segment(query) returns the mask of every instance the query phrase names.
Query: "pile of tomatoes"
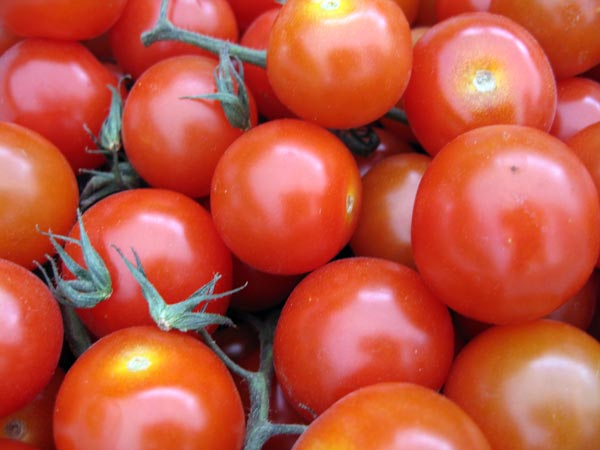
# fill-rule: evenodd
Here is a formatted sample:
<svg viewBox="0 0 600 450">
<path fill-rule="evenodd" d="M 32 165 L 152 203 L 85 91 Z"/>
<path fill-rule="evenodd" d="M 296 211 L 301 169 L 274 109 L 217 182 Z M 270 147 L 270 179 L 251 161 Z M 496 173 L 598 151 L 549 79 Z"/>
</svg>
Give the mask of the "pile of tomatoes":
<svg viewBox="0 0 600 450">
<path fill-rule="evenodd" d="M 600 0 L 252 0 L 1 0 L 0 5 L 0 450 L 110 450 L 173 449 L 235 450 L 546 449 L 592 450 L 600 448 L 600 128 Z"/>
</svg>

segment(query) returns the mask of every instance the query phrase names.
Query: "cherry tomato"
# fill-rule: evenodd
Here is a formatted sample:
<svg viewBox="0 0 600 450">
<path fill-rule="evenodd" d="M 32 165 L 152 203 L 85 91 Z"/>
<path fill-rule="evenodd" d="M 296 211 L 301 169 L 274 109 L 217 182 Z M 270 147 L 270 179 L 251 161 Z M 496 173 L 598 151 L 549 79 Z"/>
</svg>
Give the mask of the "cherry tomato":
<svg viewBox="0 0 600 450">
<path fill-rule="evenodd" d="M 444 389 L 445 395 L 462 407 L 480 426 L 493 448 L 498 450 L 529 449 L 595 449 L 600 440 L 600 343 L 579 329 L 560 322 L 542 320 L 531 323 L 490 328 L 468 343 L 456 358 Z"/>
<path fill-rule="evenodd" d="M 562 140 L 566 141 L 576 133 L 589 125 L 600 122 L 600 83 L 580 77 L 560 79 L 557 83 L 558 101 L 556 115 L 550 133 Z"/>
<path fill-rule="evenodd" d="M 109 196 L 95 204 L 83 214 L 82 219 L 92 245 L 104 261 L 112 279 L 112 295 L 93 308 L 76 310 L 81 319 L 94 335 L 99 337 L 128 326 L 153 324 L 146 301 L 139 286 L 114 247 L 118 247 L 130 261 L 134 261 L 132 249 L 138 254 L 146 276 L 168 304 L 184 300 L 203 285 L 212 279 L 216 272 L 223 276 L 217 283 L 215 292 L 223 292 L 231 289 L 231 254 L 218 236 L 209 213 L 197 203 L 185 196 L 175 192 L 150 188 L 129 190 Z M 229 304 L 229 296 L 208 303 L 207 312 L 225 313 Z M 80 246 L 67 242 L 64 250 L 80 264 L 85 267 Z M 76 239 L 80 237 L 79 227 L 75 225 L 69 236 Z M 63 265 L 65 276 L 72 277 Z"/>
<path fill-rule="evenodd" d="M 83 126 L 87 126 L 91 133 L 97 136 L 110 108 L 111 93 L 106 85 L 117 85 L 116 77 L 105 67 L 81 43 L 43 39 L 25 39 L 16 44 L 0 56 L 0 96 L 3 100 L 0 104 L 0 120 L 13 122 L 27 127 L 40 133 L 56 145 L 63 153 L 75 171 L 81 168 L 93 168 L 98 166 L 105 160 L 102 155 L 89 153 L 85 149 L 96 149 L 91 137 Z"/>
<path fill-rule="evenodd" d="M 594 271 L 587 282 L 580 290 L 564 304 L 556 310 L 545 317 L 558 321 L 567 323 L 583 330 L 587 330 L 591 323 L 598 304 L 598 300 L 600 296 L 600 272 Z"/>
<path fill-rule="evenodd" d="M 405 153 L 414 153 L 414 148 L 404 139 L 391 132 L 381 128 L 375 128 L 374 131 L 377 135 L 380 141 L 380 142 L 376 149 L 368 156 L 363 156 L 353 153 L 354 158 L 357 163 L 361 177 L 362 177 L 374 166 L 382 160 L 393 155 Z"/>
<path fill-rule="evenodd" d="M 600 252 L 600 207 L 597 191 L 586 168 L 565 144 L 548 134 L 533 128 L 510 125 L 481 127 L 461 135 L 444 147 L 433 160 L 424 175 L 416 195 L 412 226 L 412 243 L 415 262 L 428 287 L 450 307 L 460 313 L 483 322 L 503 324 L 532 320 L 543 317 L 564 303 L 583 286 L 591 274 Z"/>
<path fill-rule="evenodd" d="M 453 327 L 448 309 L 432 295 L 416 272 L 397 263 L 376 258 L 356 257 L 334 261 L 310 273 L 299 283 L 286 301 L 275 331 L 273 354 L 276 375 L 290 403 L 308 420 L 313 419 L 346 394 L 361 387 L 383 381 L 408 381 L 438 390 L 444 382 L 453 358 Z"/>
<path fill-rule="evenodd" d="M 7 439 L 0 439 L 0 450 L 45 450 L 39 448 L 20 441 Z"/>
<path fill-rule="evenodd" d="M 273 89 L 284 105 L 301 118 L 329 128 L 350 128 L 365 125 L 381 117 L 400 99 L 407 85 L 412 63 L 412 49 L 409 25 L 400 7 L 394 2 L 387 0 L 288 0 L 282 8 L 272 28 L 267 51 L 267 73 Z"/>
<path fill-rule="evenodd" d="M 520 0 L 491 0 L 490 12 L 504 15 L 520 24 L 530 31 L 543 48 L 551 63 L 557 78 L 565 78 L 579 74 L 600 63 L 600 15 L 598 11 L 600 0 L 563 0 L 559 1 L 537 0 L 524 1 Z"/>
<path fill-rule="evenodd" d="M 435 13 L 437 21 L 441 21 L 456 15 L 469 12 L 489 12 L 491 0 L 435 0 Z"/>
<path fill-rule="evenodd" d="M 254 20 L 262 14 L 267 11 L 274 8 L 280 8 L 281 5 L 276 0 L 254 0 L 250 1 L 246 0 L 228 0 L 228 2 L 231 6 L 235 15 L 237 23 L 242 33 L 246 31 Z"/>
<path fill-rule="evenodd" d="M 567 145 L 573 150 L 578 158 L 583 162 L 591 176 L 599 192 L 600 192 L 600 150 L 600 123 L 595 123 L 578 132 L 566 141 Z"/>
<path fill-rule="evenodd" d="M 57 366 L 63 343 L 63 326 L 59 307 L 46 285 L 32 273 L 26 269 L 9 261 L 0 259 L 0 377 L 1 381 L 0 386 L 0 418 L 15 412 L 33 400 L 44 388 L 50 380 Z"/>
<path fill-rule="evenodd" d="M 312 423 L 300 437 L 293 450 L 331 449 L 360 450 L 378 450 L 401 449 L 405 450 L 450 449 L 492 450 L 482 432 L 472 419 L 459 407 L 451 401 L 434 391 L 420 386 L 408 383 L 379 383 L 352 392 L 334 404 Z"/>
<path fill-rule="evenodd" d="M 422 0 L 394 0 L 400 7 L 404 13 L 407 20 L 409 24 L 412 24 L 415 20 L 419 11 L 420 1 Z"/>
<path fill-rule="evenodd" d="M 41 1 L 35 0 L 3 0 L 0 6 L 0 15 L 11 30 L 20 36 L 62 39 L 72 41 L 88 39 L 98 36 L 109 29 L 117 20 L 125 7 L 127 0 L 48 0 Z"/>
<path fill-rule="evenodd" d="M 0 55 L 17 42 L 22 38 L 18 36 L 9 30 L 3 22 L 2 18 L 0 16 Z"/>
<path fill-rule="evenodd" d="M 55 252 L 48 238 L 37 230 L 67 233 L 75 220 L 79 194 L 75 176 L 71 168 L 59 149 L 41 135 L 19 125 L 0 122 L 0 191 L 0 258 L 8 259 L 30 269 L 35 267 L 34 261 L 44 262 L 45 254 L 54 254 Z"/>
<path fill-rule="evenodd" d="M 216 227 L 226 244 L 240 260 L 261 271 L 279 274 L 298 274 L 310 271 L 328 262 L 347 244 L 356 226 L 361 200 L 361 179 L 354 160 L 342 142 L 329 132 L 315 125 L 295 119 L 279 119 L 262 124 L 245 133 L 230 146 L 218 163 L 212 182 L 211 209 Z"/>
<path fill-rule="evenodd" d="M 68 371 L 57 396 L 54 417 L 54 433 L 57 450 L 103 450 L 121 448 L 131 450 L 140 450 L 149 448 L 203 450 L 241 450 L 244 437 L 244 414 L 240 398 L 234 383 L 226 367 L 211 350 L 195 338 L 175 332 L 166 333 L 153 327 L 133 327 L 118 331 L 98 341 L 81 356 Z"/>
<path fill-rule="evenodd" d="M 460 134 L 478 127 L 495 124 L 515 124 L 531 126 L 546 131 L 550 130 L 556 109 L 556 84 L 552 70 L 541 47 L 525 29 L 507 18 L 482 12 L 459 15 L 436 24 L 415 43 L 413 72 L 403 100 L 405 111 L 412 129 L 420 143 L 429 154 L 434 155 L 447 143 Z"/>
<path fill-rule="evenodd" d="M 437 0 L 420 0 L 418 13 L 414 25 L 421 26 L 430 26 L 434 24 L 437 20 L 435 11 Z"/>
<path fill-rule="evenodd" d="M 125 8 L 117 23 L 109 30 L 109 37 L 114 57 L 119 66 L 134 78 L 138 78 L 147 68 L 159 61 L 172 56 L 191 54 L 209 56 L 208 52 L 192 45 L 174 41 L 161 41 L 145 47 L 141 41 L 140 37 L 143 32 L 148 31 L 155 25 L 158 20 L 161 0 L 128 0 Z M 227 0 L 169 0 L 167 17 L 174 25 L 187 30 L 235 42 L 238 38 L 238 30 L 234 14 Z"/>
<path fill-rule="evenodd" d="M 232 126 L 225 115 L 221 103 L 215 100 L 191 99 L 182 97 L 216 93 L 217 89 L 214 78 L 214 71 L 218 63 L 215 59 L 196 55 L 184 55 L 159 62 L 145 72 L 133 86 L 125 104 L 123 114 L 123 142 L 128 159 L 136 171 L 152 186 L 179 191 L 191 197 L 201 197 L 209 194 L 211 179 L 217 162 L 230 144 L 242 134 L 242 130 Z M 255 124 L 257 120 L 256 106 L 253 102 L 250 106 L 251 122 Z"/>
</svg>

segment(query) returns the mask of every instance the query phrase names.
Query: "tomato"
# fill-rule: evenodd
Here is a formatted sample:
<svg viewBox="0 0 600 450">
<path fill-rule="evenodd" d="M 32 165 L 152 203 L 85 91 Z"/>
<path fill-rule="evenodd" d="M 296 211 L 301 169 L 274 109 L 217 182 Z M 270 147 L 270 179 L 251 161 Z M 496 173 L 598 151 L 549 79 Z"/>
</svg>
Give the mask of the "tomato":
<svg viewBox="0 0 600 450">
<path fill-rule="evenodd" d="M 57 366 L 63 343 L 63 327 L 59 307 L 46 285 L 28 270 L 9 261 L 0 259 L 0 377 L 2 381 L 0 385 L 0 418 L 11 414 L 33 400 L 44 388 L 50 380 Z"/>
<path fill-rule="evenodd" d="M 491 0 L 490 9 L 492 13 L 502 14 L 519 23 L 530 31 L 543 48 L 551 63 L 557 78 L 565 78 L 579 74 L 600 63 L 600 15 L 598 11 L 600 0 L 563 0 L 559 1 L 535 0 L 524 2 L 520 0 Z"/>
<path fill-rule="evenodd" d="M 26 39 L 15 44 L 0 57 L 0 96 L 3 100 L 0 104 L 0 120 L 14 122 L 37 131 L 56 145 L 63 153 L 75 171 L 81 168 L 93 168 L 99 166 L 104 160 L 103 155 L 88 153 L 85 149 L 96 149 L 93 141 L 84 126 L 97 136 L 110 108 L 111 93 L 106 85 L 117 85 L 116 77 L 93 56 L 82 44 L 75 42 L 64 42 L 45 39 Z"/>
<path fill-rule="evenodd" d="M 128 0 L 45 0 L 41 2 L 37 0 L 3 0 L 0 6 L 0 15 L 11 30 L 21 36 L 61 39 L 73 41 L 94 38 L 107 30 L 118 20 Z"/>
<path fill-rule="evenodd" d="M 315 125 L 295 119 L 281 119 L 264 123 L 245 133 L 230 146 L 218 163 L 212 182 L 211 209 L 217 230 L 227 245 L 240 260 L 261 271 L 279 274 L 298 274 L 310 271 L 328 262 L 347 244 L 356 226 L 361 200 L 361 180 L 356 164 L 342 142 L 329 132 Z"/>
<path fill-rule="evenodd" d="M 430 26 L 437 22 L 435 11 L 437 0 L 420 0 L 418 13 L 414 25 L 421 26 Z"/>
<path fill-rule="evenodd" d="M 441 21 L 456 15 L 469 12 L 489 12 L 491 0 L 436 0 L 435 5 L 435 13 L 437 21 Z"/>
<path fill-rule="evenodd" d="M 137 450 L 153 448 L 232 450 L 241 450 L 244 437 L 244 414 L 240 398 L 234 383 L 226 367 L 211 350 L 195 338 L 176 332 L 164 332 L 152 327 L 133 327 L 118 331 L 99 340 L 80 357 L 68 371 L 57 396 L 54 417 L 54 433 L 57 450 L 83 449 L 90 450 L 122 449 Z"/>
<path fill-rule="evenodd" d="M 394 0 L 400 7 L 404 13 L 407 20 L 409 24 L 413 23 L 417 17 L 421 0 Z"/>
<path fill-rule="evenodd" d="M 418 450 L 439 448 L 450 449 L 491 450 L 490 446 L 482 432 L 475 423 L 464 411 L 451 401 L 434 391 L 420 386 L 408 383 L 379 383 L 355 391 L 342 398 L 316 419 L 300 437 L 293 450 L 331 449 L 359 450 L 387 450 L 391 449 Z"/>
<path fill-rule="evenodd" d="M 140 37 L 143 32 L 148 31 L 155 25 L 158 20 L 161 0 L 128 0 L 125 8 L 117 23 L 109 30 L 109 37 L 112 50 L 117 63 L 121 67 L 135 79 L 139 77 L 147 68 L 159 61 L 172 56 L 191 54 L 208 56 L 209 53 L 197 47 L 177 41 L 161 41 L 145 47 L 141 41 Z M 235 42 L 238 38 L 238 30 L 234 14 L 227 0 L 171 0 L 169 3 L 167 17 L 174 25 L 184 29 Z"/>
<path fill-rule="evenodd" d="M 562 140 L 566 141 L 576 133 L 589 125 L 600 122 L 600 83 L 580 77 L 560 79 L 557 83 L 558 95 L 557 112 L 550 133 Z"/>
<path fill-rule="evenodd" d="M 594 271 L 584 286 L 572 297 L 564 304 L 556 310 L 546 316 L 547 318 L 570 324 L 585 331 L 591 324 L 600 296 L 600 272 Z"/>
<path fill-rule="evenodd" d="M 387 0 L 288 0 L 282 8 L 272 28 L 267 50 L 267 73 L 273 89 L 283 104 L 299 117 L 328 128 L 350 128 L 365 125 L 381 117 L 399 100 L 407 85 L 412 63 L 412 47 L 409 25 L 400 7 L 394 2 Z"/>
<path fill-rule="evenodd" d="M 414 153 L 414 148 L 404 139 L 403 139 L 392 132 L 381 128 L 373 128 L 380 141 L 379 144 L 373 152 L 367 156 L 363 156 L 353 153 L 354 158 L 357 163 L 361 176 L 362 177 L 374 166 L 383 159 L 393 155 L 405 153 Z"/>
<path fill-rule="evenodd" d="M 45 254 L 54 254 L 55 252 L 48 238 L 39 233 L 38 229 L 45 231 L 51 230 L 58 233 L 67 233 L 75 220 L 79 194 L 75 176 L 70 166 L 58 148 L 37 133 L 15 124 L 0 122 L 0 200 L 0 258 L 8 259 L 30 269 L 35 267 L 34 261 L 44 262 Z"/>
<path fill-rule="evenodd" d="M 456 358 L 444 389 L 445 395 L 462 407 L 480 426 L 493 448 L 498 450 L 529 449 L 595 449 L 600 438 L 600 344 L 584 332 L 572 326 L 558 322 L 543 320 L 525 324 L 494 327 L 484 332 L 467 344 Z"/>
<path fill-rule="evenodd" d="M 412 243 L 415 262 L 427 285 L 449 307 L 464 315 L 485 322 L 502 324 L 533 320 L 549 313 L 565 302 L 583 286 L 592 272 L 600 251 L 600 207 L 597 191 L 586 168 L 565 144 L 548 134 L 536 129 L 511 125 L 497 125 L 477 129 L 461 135 L 443 148 L 433 160 L 423 176 L 416 195 L 412 226 Z"/>
<path fill-rule="evenodd" d="M 3 20 L 0 16 L 0 55 L 17 42 L 22 38 L 18 36 L 9 30 L 3 22 Z"/>
<path fill-rule="evenodd" d="M 123 114 L 123 142 L 128 159 L 136 171 L 152 186 L 174 190 L 193 197 L 201 197 L 209 194 L 211 179 L 217 162 L 230 144 L 242 134 L 242 130 L 232 126 L 227 119 L 220 102 L 213 100 L 187 99 L 182 97 L 216 93 L 217 89 L 214 78 L 214 71 L 218 63 L 215 59 L 196 55 L 184 55 L 159 62 L 149 69 L 133 86 L 125 104 Z M 251 123 L 256 123 L 256 107 L 251 103 Z"/>
<path fill-rule="evenodd" d="M 281 5 L 275 0 L 254 0 L 250 1 L 246 0 L 227 0 L 234 12 L 240 31 L 245 32 L 253 21 L 262 14 L 271 9 L 276 8 L 280 8 Z"/>
<path fill-rule="evenodd" d="M 222 277 L 217 283 L 215 293 L 231 290 L 231 254 L 218 236 L 209 213 L 197 203 L 182 194 L 170 191 L 155 189 L 133 189 L 109 196 L 95 204 L 83 214 L 82 219 L 91 243 L 105 263 L 112 280 L 112 295 L 93 308 L 76 310 L 81 319 L 94 335 L 100 337 L 127 326 L 153 324 L 146 301 L 139 286 L 114 247 L 118 247 L 130 261 L 134 261 L 132 249 L 138 254 L 146 275 L 167 303 L 175 303 L 185 299 L 219 273 Z M 210 302 L 207 312 L 225 313 L 229 304 L 229 296 Z M 80 246 L 67 242 L 64 250 L 80 264 L 85 266 Z M 79 226 L 74 226 L 69 236 L 76 239 L 80 237 Z M 63 265 L 65 276 L 72 277 Z"/>
<path fill-rule="evenodd" d="M 363 200 L 357 228 L 351 238 L 350 245 L 354 253 L 361 256 L 374 256 L 384 258 L 401 263 L 410 267 L 414 267 L 414 260 L 412 255 L 411 234 L 412 213 L 417 189 L 421 179 L 431 160 L 430 157 L 412 152 L 390 156 L 377 163 L 363 178 Z"/>
<path fill-rule="evenodd" d="M 546 131 L 550 130 L 556 109 L 556 84 L 552 70 L 541 47 L 526 30 L 509 19 L 487 13 L 482 12 L 464 14 L 450 18 L 435 25 L 419 39 L 414 48 L 414 62 L 412 76 L 403 98 L 405 111 L 412 129 L 420 143 L 429 154 L 434 155 L 447 143 L 459 134 L 478 127 L 495 124 L 514 124 L 531 126 Z"/>
<path fill-rule="evenodd" d="M 0 439 L 0 450 L 43 450 L 20 441 L 5 439 Z"/>
<path fill-rule="evenodd" d="M 595 123 L 578 132 L 568 139 L 566 143 L 574 152 L 578 158 L 582 161 L 590 173 L 598 191 L 600 192 L 600 153 L 598 150 L 600 147 L 600 123 Z"/>
<path fill-rule="evenodd" d="M 0 418 L 0 438 L 12 439 L 38 447 L 42 449 L 49 450 L 54 449 L 54 443 L 52 425 L 52 419 L 56 395 L 65 375 L 65 371 L 58 367 L 49 382 L 41 393 L 37 395 L 35 399 L 19 410 L 7 416 Z M 0 444 L 0 449 L 4 448 Z"/>
<path fill-rule="evenodd" d="M 356 257 L 337 260 L 310 273 L 297 285 L 284 305 L 275 333 L 273 353 L 276 375 L 290 403 L 307 419 L 313 419 L 345 395 L 361 387 L 384 381 L 408 381 L 438 390 L 445 381 L 453 356 L 453 327 L 448 309 L 432 295 L 416 272 L 397 263 L 376 258 Z"/>
</svg>

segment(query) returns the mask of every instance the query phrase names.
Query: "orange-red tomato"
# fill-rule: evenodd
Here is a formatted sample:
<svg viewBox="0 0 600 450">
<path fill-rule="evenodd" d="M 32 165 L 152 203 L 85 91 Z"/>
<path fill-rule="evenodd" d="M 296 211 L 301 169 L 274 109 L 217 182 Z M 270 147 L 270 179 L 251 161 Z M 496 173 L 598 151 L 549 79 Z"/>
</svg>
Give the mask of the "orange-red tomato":
<svg viewBox="0 0 600 450">
<path fill-rule="evenodd" d="M 550 133 L 562 140 L 566 141 L 575 134 L 588 126 L 600 121 L 600 83 L 583 77 L 575 77 L 559 80 L 557 83 L 557 108 L 556 115 Z"/>
</svg>

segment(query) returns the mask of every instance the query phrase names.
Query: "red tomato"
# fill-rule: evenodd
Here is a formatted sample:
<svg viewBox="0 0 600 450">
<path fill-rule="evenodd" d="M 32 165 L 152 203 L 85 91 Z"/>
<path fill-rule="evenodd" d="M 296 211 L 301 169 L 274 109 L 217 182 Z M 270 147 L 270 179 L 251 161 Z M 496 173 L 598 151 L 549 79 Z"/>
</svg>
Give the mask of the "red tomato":
<svg viewBox="0 0 600 450">
<path fill-rule="evenodd" d="M 581 289 L 563 305 L 545 317 L 554 320 L 567 323 L 583 330 L 587 330 L 591 323 L 600 297 L 600 272 L 594 271 L 589 279 Z"/>
<path fill-rule="evenodd" d="M 232 126 L 225 115 L 221 103 L 215 100 L 186 99 L 181 97 L 215 93 L 217 89 L 214 78 L 214 71 L 218 63 L 215 59 L 194 55 L 185 55 L 158 62 L 140 77 L 129 94 L 123 112 L 123 142 L 129 161 L 137 172 L 152 186 L 178 191 L 192 197 L 202 197 L 209 193 L 211 180 L 216 164 L 229 145 L 242 134 L 242 130 Z M 256 107 L 251 103 L 251 121 L 254 125 L 257 120 Z"/>
<path fill-rule="evenodd" d="M 417 17 L 419 11 L 420 1 L 422 0 L 393 0 L 398 4 L 402 10 L 409 24 L 413 23 Z"/>
<path fill-rule="evenodd" d="M 383 381 L 408 381 L 438 390 L 444 382 L 453 358 L 453 327 L 448 309 L 432 295 L 416 272 L 402 265 L 381 259 L 356 257 L 337 260 L 310 273 L 296 287 L 285 304 L 275 331 L 273 354 L 276 375 L 290 403 L 307 419 L 313 419 L 345 395 L 361 387 Z"/>
<path fill-rule="evenodd" d="M 98 36 L 110 28 L 117 20 L 125 7 L 127 0 L 22 0 L 2 0 L 0 7 L 0 14 L 7 26 L 17 34 L 22 36 L 69 40 L 72 41 L 88 39 Z"/>
<path fill-rule="evenodd" d="M 164 332 L 152 327 L 134 327 L 115 332 L 98 341 L 79 358 L 69 370 L 57 396 L 54 417 L 54 433 L 57 450 L 103 450 L 120 448 L 131 450 L 158 449 L 241 450 L 244 437 L 244 413 L 239 395 L 229 372 L 216 355 L 197 339 L 177 332 Z"/>
<path fill-rule="evenodd" d="M 5 439 L 0 439 L 0 450 L 44 450 L 37 447 L 32 446 L 26 443 L 20 441 Z"/>
<path fill-rule="evenodd" d="M 227 0 L 233 10 L 239 27 L 242 32 L 248 29 L 251 23 L 264 12 L 274 8 L 280 8 L 281 6 L 277 1 L 273 0 Z"/>
<path fill-rule="evenodd" d="M 573 77 L 560 80 L 557 83 L 558 101 L 556 115 L 550 133 L 562 140 L 566 141 L 576 133 L 581 130 L 590 125 L 600 121 L 600 83 L 584 78 Z"/>
<path fill-rule="evenodd" d="M 158 20 L 161 0 L 128 0 L 122 15 L 109 32 L 109 36 L 113 54 L 118 64 L 122 68 L 134 78 L 138 78 L 147 68 L 159 61 L 172 56 L 191 54 L 209 56 L 209 53 L 197 47 L 177 41 L 165 41 L 157 42 L 146 48 L 142 43 L 140 37 L 143 32 L 148 31 L 155 25 Z M 167 17 L 175 25 L 184 29 L 235 42 L 238 38 L 238 30 L 234 14 L 227 0 L 170 0 Z"/>
<path fill-rule="evenodd" d="M 57 366 L 63 343 L 63 326 L 59 307 L 46 285 L 32 273 L 26 269 L 9 261 L 0 259 L 0 377 L 1 381 L 0 386 L 0 418 L 17 411 L 35 398 L 49 382 Z"/>
<path fill-rule="evenodd" d="M 491 0 L 490 12 L 505 15 L 523 26 L 531 32 L 543 48 L 551 63 L 557 78 L 565 78 L 579 74 L 600 63 L 600 15 L 597 10 L 600 6 L 600 0 L 563 0 L 559 1 L 537 0 L 524 1 L 520 0 Z"/>
<path fill-rule="evenodd" d="M 21 39 L 21 37 L 17 36 L 10 30 L 6 26 L 3 22 L 3 20 L 0 16 L 0 55 Z"/>
<path fill-rule="evenodd" d="M 447 143 L 460 134 L 478 127 L 495 124 L 515 124 L 531 126 L 546 131 L 550 130 L 556 109 L 556 86 L 553 72 L 541 47 L 526 30 L 509 19 L 483 12 L 458 15 L 435 25 L 415 43 L 413 72 L 403 100 L 405 111 L 412 129 L 420 143 L 429 154 L 434 155 Z"/>
<path fill-rule="evenodd" d="M 600 251 L 600 207 L 597 191 L 585 167 L 565 144 L 548 134 L 532 128 L 507 125 L 480 128 L 461 135 L 442 149 L 425 172 L 416 196 L 412 226 L 412 245 L 416 264 L 426 283 L 439 298 L 457 312 L 484 322 L 502 324 L 533 320 L 549 313 L 565 302 L 583 286 L 592 272 Z"/>
<path fill-rule="evenodd" d="M 83 126 L 87 126 L 94 135 L 98 135 L 102 124 L 108 114 L 111 100 L 111 93 L 106 85 L 117 85 L 116 77 L 93 56 L 82 44 L 75 42 L 64 42 L 45 39 L 26 39 L 14 45 L 0 57 L 0 96 L 3 100 L 0 104 L 0 120 L 14 122 L 27 127 L 40 133 L 56 145 L 63 153 L 75 171 L 81 168 L 91 168 L 99 166 L 105 159 L 102 155 L 89 153 L 85 150 L 96 148 L 92 139 Z"/>
<path fill-rule="evenodd" d="M 385 129 L 378 128 L 374 128 L 374 131 L 380 140 L 380 142 L 376 149 L 369 155 L 365 157 L 352 153 L 357 163 L 361 176 L 362 177 L 374 166 L 383 159 L 393 155 L 405 153 L 414 153 L 414 148 L 404 139 L 403 139 L 392 132 Z"/>
<path fill-rule="evenodd" d="M 435 9 L 437 0 L 420 0 L 419 8 L 418 12 L 417 17 L 413 25 L 424 26 L 430 26 L 437 22 Z"/>
<path fill-rule="evenodd" d="M 267 73 L 273 89 L 284 105 L 301 118 L 329 128 L 350 128 L 365 125 L 379 118 L 398 102 L 407 85 L 412 61 L 412 47 L 409 25 L 400 7 L 390 0 L 339 0 L 333 1 L 311 0 L 288 0 L 282 8 L 272 28 L 267 51 Z"/>
<path fill-rule="evenodd" d="M 197 203 L 182 194 L 170 191 L 155 189 L 134 189 L 112 195 L 95 204 L 83 214 L 82 219 L 92 245 L 104 261 L 112 279 L 113 294 L 93 308 L 76 310 L 82 320 L 94 335 L 99 337 L 128 326 L 153 324 L 146 301 L 139 286 L 114 247 L 118 247 L 131 262 L 135 261 L 131 249 L 138 254 L 146 275 L 167 303 L 175 303 L 183 300 L 213 278 L 215 273 L 222 274 L 215 292 L 223 292 L 231 289 L 231 255 L 217 234 L 209 213 Z M 225 313 L 229 304 L 229 296 L 210 302 L 207 312 Z M 85 266 L 80 246 L 67 242 L 64 250 L 80 264 Z M 76 239 L 80 237 L 79 226 L 74 226 L 69 236 Z"/>
<path fill-rule="evenodd" d="M 456 15 L 469 12 L 489 12 L 491 0 L 435 0 L 435 13 L 437 21 L 441 21 Z"/>
<path fill-rule="evenodd" d="M 70 166 L 58 148 L 37 133 L 18 125 L 0 122 L 0 200 L 0 258 L 8 259 L 30 269 L 35 267 L 34 261 L 43 262 L 45 254 L 54 254 L 55 252 L 48 238 L 37 230 L 67 233 L 75 220 L 79 194 L 75 176 Z"/>
<path fill-rule="evenodd" d="M 316 419 L 300 437 L 293 450 L 329 449 L 362 450 L 380 450 L 401 449 L 405 450 L 450 449 L 491 450 L 490 446 L 482 432 L 471 418 L 458 406 L 433 390 L 408 383 L 381 383 L 357 390 L 342 398 Z"/>
<path fill-rule="evenodd" d="M 574 151 L 577 156 L 584 164 L 588 170 L 599 192 L 600 192 L 600 123 L 595 123 L 578 132 L 566 141 L 566 144 Z"/>
<path fill-rule="evenodd" d="M 480 426 L 493 448 L 499 450 L 530 449 L 560 450 L 569 449 L 596 449 L 600 439 L 600 344 L 584 332 L 572 326 L 558 322 L 542 320 L 526 324 L 490 328 L 465 346 L 454 362 L 444 389 L 445 394 L 465 410 Z"/>
<path fill-rule="evenodd" d="M 377 163 L 363 178 L 363 200 L 357 228 L 351 238 L 350 245 L 355 254 L 361 256 L 373 256 L 388 259 L 414 268 L 411 240 L 411 228 L 413 207 L 417 189 L 423 174 L 431 161 L 430 157 L 412 152 L 390 156 Z"/>
<path fill-rule="evenodd" d="M 217 165 L 212 182 L 211 209 L 217 229 L 227 245 L 240 260 L 261 271 L 279 274 L 298 274 L 310 271 L 328 262 L 347 244 L 356 226 L 361 200 L 361 180 L 356 164 L 342 142 L 329 132 L 315 125 L 295 119 L 280 119 L 263 124 L 245 133 L 229 147 Z"/>
</svg>

